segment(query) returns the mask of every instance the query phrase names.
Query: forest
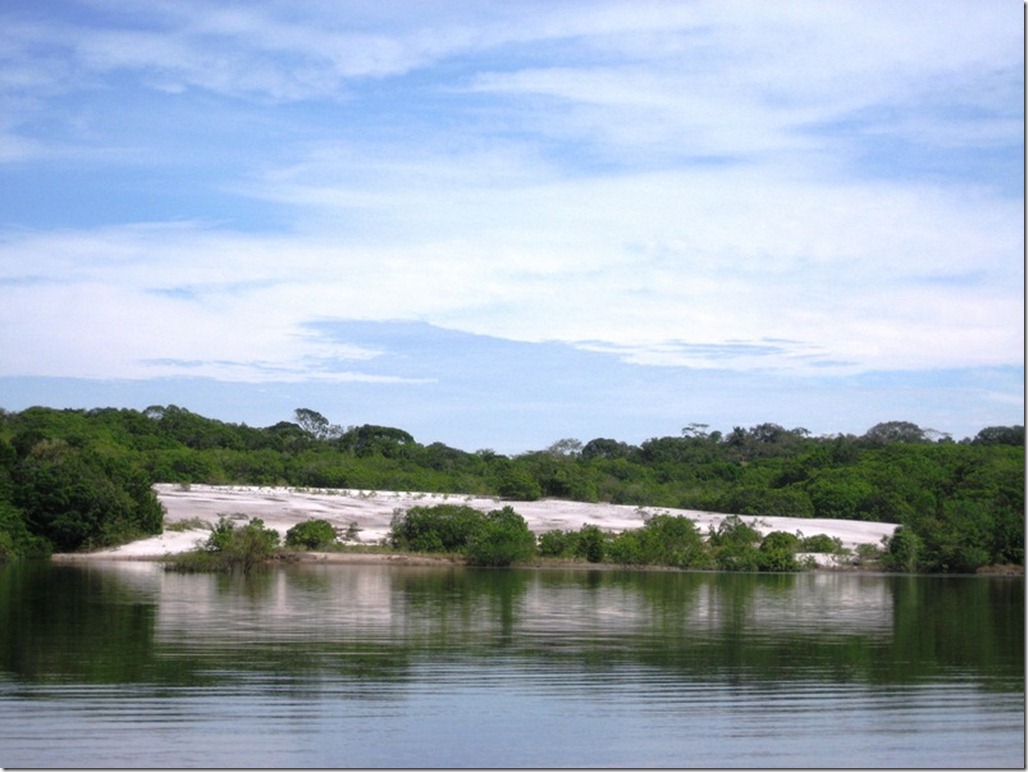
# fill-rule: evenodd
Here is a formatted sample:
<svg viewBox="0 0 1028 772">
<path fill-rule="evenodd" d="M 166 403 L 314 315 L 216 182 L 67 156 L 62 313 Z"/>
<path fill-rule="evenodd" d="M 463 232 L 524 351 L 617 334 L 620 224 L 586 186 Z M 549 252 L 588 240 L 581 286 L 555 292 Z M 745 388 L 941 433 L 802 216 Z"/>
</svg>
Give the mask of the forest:
<svg viewBox="0 0 1028 772">
<path fill-rule="evenodd" d="M 691 423 L 676 435 L 651 438 L 636 446 L 612 438 L 560 439 L 545 449 L 507 456 L 485 449 L 470 452 L 435 442 L 424 446 L 403 429 L 367 424 L 342 428 L 310 408 L 297 408 L 291 420 L 260 428 L 204 417 L 176 405 L 144 409 L 60 409 L 33 407 L 17 412 L 0 410 L 0 558 L 30 557 L 110 546 L 161 532 L 164 513 L 151 487 L 154 483 L 279 485 L 295 487 L 440 492 L 494 496 L 511 501 L 545 498 L 704 510 L 742 515 L 833 518 L 891 522 L 902 526 L 890 544 L 895 566 L 922 572 L 971 572 L 989 565 L 1024 565 L 1024 426 L 990 426 L 961 441 L 905 421 L 880 422 L 861 435 L 814 436 L 806 430 L 769 423 L 722 432 Z"/>
</svg>

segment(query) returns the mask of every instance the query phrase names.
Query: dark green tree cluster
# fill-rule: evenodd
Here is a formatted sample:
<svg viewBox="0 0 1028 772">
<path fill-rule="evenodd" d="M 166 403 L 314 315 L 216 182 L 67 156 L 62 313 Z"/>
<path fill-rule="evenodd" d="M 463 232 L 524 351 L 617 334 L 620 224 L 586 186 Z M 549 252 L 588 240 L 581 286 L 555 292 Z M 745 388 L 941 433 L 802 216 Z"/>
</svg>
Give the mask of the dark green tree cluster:
<svg viewBox="0 0 1028 772">
<path fill-rule="evenodd" d="M 151 479 L 140 457 L 110 434 L 100 431 L 84 415 L 35 408 L 15 416 L 5 413 L 0 416 L 0 557 L 41 557 L 53 551 L 71 551 L 111 546 L 161 532 L 164 512 L 153 491 Z"/>
<path fill-rule="evenodd" d="M 177 556 L 169 565 L 170 570 L 189 572 L 239 572 L 246 574 L 263 565 L 274 555 L 279 544 L 278 532 L 266 527 L 260 518 L 252 518 L 239 528 L 231 517 L 221 517 L 203 546 L 197 550 Z"/>
<path fill-rule="evenodd" d="M 647 517 L 642 527 L 617 533 L 606 533 L 593 524 L 584 525 L 578 531 L 554 530 L 539 535 L 539 554 L 544 557 L 585 560 L 591 563 L 611 563 L 629 566 L 663 566 L 684 569 L 714 569 L 730 571 L 760 571 L 787 572 L 803 568 L 797 553 L 842 553 L 841 542 L 821 533 L 807 538 L 777 530 L 762 537 L 752 523 L 734 515 L 723 519 L 717 528 L 710 528 L 705 538 L 692 519 L 661 513 Z"/>
<path fill-rule="evenodd" d="M 468 506 L 446 504 L 424 507 L 414 507 L 406 511 L 396 511 L 391 526 L 390 541 L 394 548 L 418 552 L 461 554 L 472 565 L 495 566 L 507 566 L 513 563 L 530 560 L 536 554 L 536 539 L 522 516 L 509 506 L 485 513 Z"/>
<path fill-rule="evenodd" d="M 290 547 L 309 550 L 322 550 L 332 548 L 338 544 L 337 535 L 333 526 L 328 521 L 321 519 L 308 519 L 288 529 L 285 536 L 285 546 Z"/>
<path fill-rule="evenodd" d="M 151 482 L 282 485 L 299 487 L 445 492 L 495 496 L 514 501 L 546 497 L 642 506 L 694 509 L 742 515 L 859 519 L 897 523 L 918 539 L 887 553 L 894 566 L 921 571 L 972 571 L 989 563 L 1024 563 L 1024 426 L 992 426 L 961 442 L 909 422 L 888 420 L 860 435 L 813 436 L 803 428 L 787 429 L 772 422 L 722 433 L 691 423 L 676 436 L 655 437 L 635 445 L 608 438 L 559 440 L 547 448 L 509 457 L 487 450 L 468 452 L 437 442 L 424 446 L 402 429 L 369 424 L 342 428 L 308 407 L 297 410 L 294 419 L 263 428 L 220 422 L 172 405 L 135 410 L 56 410 L 36 407 L 17 413 L 0 412 L 0 525 L 0 550 L 30 551 L 33 538 L 60 550 L 102 545 L 131 532 L 151 532 L 160 522 L 145 492 Z M 57 496 L 47 493 L 50 478 L 75 478 L 82 489 Z M 540 548 L 579 554 L 588 547 L 553 544 Z"/>
</svg>

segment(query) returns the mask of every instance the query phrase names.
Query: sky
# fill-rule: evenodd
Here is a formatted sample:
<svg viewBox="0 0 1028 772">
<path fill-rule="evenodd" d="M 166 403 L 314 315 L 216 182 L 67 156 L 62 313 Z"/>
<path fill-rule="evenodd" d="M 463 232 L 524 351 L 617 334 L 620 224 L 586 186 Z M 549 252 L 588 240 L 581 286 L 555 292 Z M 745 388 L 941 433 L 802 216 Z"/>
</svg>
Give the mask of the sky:
<svg viewBox="0 0 1028 772">
<path fill-rule="evenodd" d="M 1024 8 L 1009 0 L 805 2 L 399 0 L 272 2 L 6 0 L 0 6 L 0 408 L 175 406 L 225 421 L 267 427 L 309 407 L 342 427 L 371 423 L 404 428 L 419 441 L 512 454 L 544 448 L 559 439 L 608 437 L 635 444 L 700 423 L 723 432 L 768 422 L 821 434 L 860 434 L 881 421 L 904 420 L 962 439 L 987 426 L 1024 422 Z"/>
</svg>

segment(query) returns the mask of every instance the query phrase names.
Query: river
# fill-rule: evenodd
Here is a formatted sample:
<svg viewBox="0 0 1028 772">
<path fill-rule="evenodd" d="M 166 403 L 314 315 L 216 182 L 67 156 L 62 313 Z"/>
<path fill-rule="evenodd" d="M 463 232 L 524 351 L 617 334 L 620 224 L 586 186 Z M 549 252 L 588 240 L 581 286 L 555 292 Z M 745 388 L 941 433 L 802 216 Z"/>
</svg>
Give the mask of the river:
<svg viewBox="0 0 1028 772">
<path fill-rule="evenodd" d="M 75 565 L 20 563 L 0 567 L 0 767 L 1024 767 L 1024 577 L 953 577 L 831 573 L 763 575 L 651 571 L 525 570 L 302 564 L 276 568 L 249 577 L 168 573 L 157 563 L 112 562 Z"/>
</svg>

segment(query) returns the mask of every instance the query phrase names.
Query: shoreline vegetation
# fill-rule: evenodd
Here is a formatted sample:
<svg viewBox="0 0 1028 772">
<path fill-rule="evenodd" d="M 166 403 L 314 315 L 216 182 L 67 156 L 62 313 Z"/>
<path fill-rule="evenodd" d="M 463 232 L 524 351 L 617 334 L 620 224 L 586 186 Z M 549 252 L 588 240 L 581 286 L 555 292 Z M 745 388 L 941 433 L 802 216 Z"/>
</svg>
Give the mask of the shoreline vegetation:
<svg viewBox="0 0 1028 772">
<path fill-rule="evenodd" d="M 553 500 L 514 502 L 497 498 L 409 492 L 157 484 L 154 489 L 165 511 L 165 530 L 159 535 L 101 551 L 54 556 L 59 560 L 160 560 L 187 570 L 231 568 L 238 550 L 228 550 L 223 561 L 216 556 L 231 535 L 266 536 L 249 540 L 269 562 L 353 562 L 431 565 L 501 565 L 608 568 L 627 567 L 717 569 L 718 565 L 704 549 L 712 533 L 723 542 L 730 530 L 745 538 L 730 564 L 722 548 L 722 569 L 796 570 L 814 565 L 868 570 L 882 551 L 882 540 L 894 532 L 896 524 L 787 518 L 746 518 L 718 513 Z M 775 532 L 790 554 L 771 564 L 758 549 L 763 535 Z M 481 534 L 490 514 L 502 516 L 508 528 Z M 824 552 L 799 553 L 802 543 Z M 466 551 L 475 534 L 481 537 L 470 555 Z M 489 539 L 502 550 L 485 551 Z M 650 535 L 639 543 L 639 533 Z"/>
<path fill-rule="evenodd" d="M 432 564 L 658 567 L 694 570 L 790 571 L 811 568 L 961 573 L 1024 573 L 1024 427 L 989 427 L 962 441 L 900 420 L 878 424 L 863 435 L 812 436 L 805 430 L 764 424 L 723 434 L 692 423 L 677 436 L 655 437 L 636 446 L 606 438 L 559 440 L 546 449 L 507 457 L 486 449 L 470 453 L 438 443 L 423 446 L 401 429 L 369 425 L 341 428 L 309 408 L 295 411 L 295 420 L 260 429 L 204 418 L 172 405 L 139 411 L 119 409 L 61 410 L 38 407 L 15 413 L 0 410 L 0 560 L 55 556 L 55 560 L 163 559 L 195 551 L 195 568 L 223 560 L 248 570 L 268 560 L 340 562 L 373 561 Z"/>
</svg>

